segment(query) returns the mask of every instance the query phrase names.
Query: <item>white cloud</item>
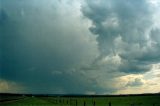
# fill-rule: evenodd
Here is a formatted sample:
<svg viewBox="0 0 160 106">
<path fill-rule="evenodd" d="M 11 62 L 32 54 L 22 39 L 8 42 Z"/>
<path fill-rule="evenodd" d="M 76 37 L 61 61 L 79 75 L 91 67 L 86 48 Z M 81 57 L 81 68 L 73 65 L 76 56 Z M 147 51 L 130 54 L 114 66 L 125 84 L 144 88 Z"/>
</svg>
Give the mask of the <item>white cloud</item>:
<svg viewBox="0 0 160 106">
<path fill-rule="evenodd" d="M 134 75 L 134 74 L 123 76 L 119 78 L 117 79 L 119 79 L 119 83 L 122 83 L 123 82 L 122 86 L 118 88 L 122 88 L 120 89 L 116 92 L 114 93 L 119 94 L 126 94 L 131 93 L 129 94 L 140 93 L 155 93 L 160 92 L 160 77 L 156 75 L 159 75 L 160 73 L 160 64 L 158 63 L 159 64 L 154 64 L 152 65 L 152 69 L 148 72 L 144 74 Z M 129 85 L 132 85 L 134 83 L 135 79 L 141 79 L 138 81 L 142 82 L 141 85 L 142 86 L 124 86 L 128 84 L 129 81 Z"/>
</svg>

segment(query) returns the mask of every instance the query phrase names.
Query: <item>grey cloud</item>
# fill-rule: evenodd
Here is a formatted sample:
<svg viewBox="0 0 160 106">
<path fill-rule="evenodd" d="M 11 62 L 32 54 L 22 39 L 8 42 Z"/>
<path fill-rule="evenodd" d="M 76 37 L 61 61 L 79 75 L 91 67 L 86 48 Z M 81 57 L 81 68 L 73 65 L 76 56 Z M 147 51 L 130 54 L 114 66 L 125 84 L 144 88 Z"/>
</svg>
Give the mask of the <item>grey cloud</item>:
<svg viewBox="0 0 160 106">
<path fill-rule="evenodd" d="M 142 80 L 138 78 L 137 78 L 133 81 L 129 81 L 126 85 L 126 86 L 135 87 L 142 86 L 144 84 Z"/>
<path fill-rule="evenodd" d="M 158 47 L 159 46 L 160 38 L 160 29 L 156 28 L 154 29 L 152 29 L 151 32 L 151 38 L 156 44 L 157 42 Z"/>
<path fill-rule="evenodd" d="M 159 29 L 152 28 L 154 24 L 152 16 L 154 13 L 150 7 L 151 7 L 146 0 L 100 0 L 96 1 L 90 0 L 85 0 L 81 7 L 82 14 L 77 9 L 77 4 L 74 8 L 74 1 L 66 0 L 47 0 L 43 1 L 35 0 L 15 0 L 12 2 L 9 0 L 0 0 L 2 4 L 0 8 L 0 45 L 1 53 L 0 62 L 2 66 L 0 70 L 1 76 L 3 79 L 7 79 L 23 85 L 29 90 L 25 92 L 46 93 L 81 93 L 92 92 L 100 94 L 107 93 L 112 93 L 118 90 L 116 87 L 116 78 L 130 73 L 139 74 L 146 72 L 151 69 L 151 63 L 159 63 L 159 45 L 160 41 L 158 40 L 159 36 Z M 133 82 L 128 82 L 128 86 L 140 85 L 141 80 L 136 80 Z M 92 21 L 92 26 L 88 29 L 89 23 L 84 19 L 83 21 L 81 15 Z"/>
<path fill-rule="evenodd" d="M 2 9 L 0 9 L 0 24 L 2 24 L 6 21 L 4 20 L 7 20 L 8 17 L 6 12 Z"/>
<path fill-rule="evenodd" d="M 0 17 L 1 21 L 0 28 L 1 48 L 1 64 L 2 66 L 0 70 L 1 76 L 4 79 L 10 80 L 23 85 L 29 90 L 25 92 L 40 93 L 83 93 L 89 90 L 96 89 L 88 82 L 84 81 L 85 77 L 80 77 L 78 73 L 78 69 L 83 66 L 87 66 L 91 64 L 94 59 L 99 55 L 95 38 L 95 36 L 92 36 L 86 27 L 83 20 L 81 18 L 73 17 L 78 15 L 69 9 L 70 5 L 62 2 L 46 0 L 48 1 L 28 0 L 29 1 L 21 0 L 23 1 L 15 0 L 13 2 L 9 0 L 4 0 L 6 1 L 2 1 L 2 8 Z M 76 74 L 69 74 L 74 69 L 77 71 Z M 60 74 L 55 74 L 53 73 L 59 70 Z M 90 85 L 89 87 L 86 85 Z"/>
<path fill-rule="evenodd" d="M 138 57 L 137 60 L 148 63 L 152 64 L 153 63 L 158 63 L 160 60 L 160 53 L 159 55 L 160 49 L 160 39 L 159 41 L 160 37 L 159 39 L 160 31 L 160 29 L 158 28 L 155 29 L 154 27 L 152 30 L 151 28 L 150 35 L 150 42 L 147 44 L 150 46 L 147 47 L 146 45 L 146 50 L 145 50 L 141 53 L 143 53 L 143 56 Z"/>
<path fill-rule="evenodd" d="M 134 2 L 130 0 L 119 0 L 121 1 L 111 0 L 113 1 L 107 0 L 93 1 L 87 0 L 86 3 L 87 6 L 84 6 L 82 9 L 83 14 L 90 19 L 93 23 L 93 27 L 91 28 L 92 32 L 96 32 L 99 35 L 98 40 L 101 46 L 101 43 L 106 43 L 103 48 L 112 46 L 114 45 L 106 45 L 109 43 L 113 43 L 108 41 L 113 41 L 115 38 L 116 37 L 120 35 L 123 36 L 122 39 L 131 43 L 132 42 L 135 40 L 137 43 L 137 40 L 141 40 L 139 38 L 144 37 L 142 34 L 146 27 L 149 27 L 151 22 L 151 17 L 149 9 L 147 4 L 145 0 L 134 1 Z M 118 27 L 115 28 L 111 25 L 115 23 L 112 22 L 110 26 L 106 28 L 103 23 L 108 23 L 112 20 L 110 19 L 117 19 Z M 147 16 L 147 18 L 145 17 L 143 16 Z"/>
<path fill-rule="evenodd" d="M 149 37 L 152 36 L 150 33 L 151 30 L 154 25 L 153 15 L 154 13 L 148 1 L 146 0 L 134 0 L 136 1 L 128 0 L 104 0 L 94 1 L 86 0 L 86 4 L 84 5 L 82 9 L 83 15 L 92 21 L 92 25 L 89 30 L 93 33 L 98 35 L 97 40 L 99 45 L 99 49 L 101 52 L 101 57 L 96 61 L 100 61 L 104 58 L 110 55 L 114 54 L 114 55 L 118 54 L 121 58 L 122 59 L 121 64 L 117 70 L 118 71 L 129 73 L 142 73 L 150 70 L 151 66 L 153 60 L 157 60 L 159 48 L 159 46 L 155 46 L 155 48 L 149 47 L 148 45 L 151 40 Z M 121 38 L 122 46 L 121 44 L 117 44 L 116 39 L 120 38 L 119 37 Z M 156 56 L 151 55 L 153 52 Z M 151 58 L 152 56 L 152 60 L 150 60 Z"/>
<path fill-rule="evenodd" d="M 140 61 L 129 61 L 125 60 L 121 63 L 123 64 L 118 67 L 118 70 L 126 73 L 131 73 L 138 74 L 143 73 L 150 70 L 151 68 L 151 66 L 146 63 L 144 63 Z"/>
</svg>

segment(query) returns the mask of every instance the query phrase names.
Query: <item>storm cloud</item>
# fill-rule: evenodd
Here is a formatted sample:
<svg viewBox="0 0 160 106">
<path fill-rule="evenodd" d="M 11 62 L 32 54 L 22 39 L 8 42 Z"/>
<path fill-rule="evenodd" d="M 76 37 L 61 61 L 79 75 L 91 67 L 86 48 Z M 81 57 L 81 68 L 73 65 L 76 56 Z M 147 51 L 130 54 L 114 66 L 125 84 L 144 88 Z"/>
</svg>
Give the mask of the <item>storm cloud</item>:
<svg viewBox="0 0 160 106">
<path fill-rule="evenodd" d="M 130 73 L 138 73 L 145 72 L 150 70 L 150 64 L 152 64 L 152 62 L 158 62 L 160 57 L 159 53 L 158 53 L 160 49 L 159 46 L 160 41 L 153 39 L 156 37 L 160 38 L 159 37 L 159 28 L 154 31 L 155 25 L 155 19 L 154 21 L 153 17 L 155 14 L 153 9 L 149 1 L 145 0 L 134 0 L 136 1 L 128 0 L 102 0 L 94 1 L 86 0 L 86 2 L 82 9 L 82 11 L 85 17 L 86 17 L 92 21 L 92 26 L 90 27 L 90 31 L 94 34 L 98 35 L 97 39 L 101 53 L 100 61 L 104 58 L 111 55 L 118 55 L 121 59 L 121 63 L 118 67 L 119 71 Z"/>
<path fill-rule="evenodd" d="M 0 0 L 0 86 L 5 84 L 11 88 L 14 87 L 14 91 L 5 88 L 0 90 L 0 92 L 14 92 L 37 93 L 60 93 L 71 94 L 75 93 L 82 94 L 106 94 L 118 92 L 120 90 L 124 90 L 128 87 L 131 88 L 136 86 L 141 87 L 146 84 L 143 75 L 153 69 L 153 64 L 157 65 L 160 61 L 160 26 L 156 22 L 160 22 L 158 10 L 159 6 L 150 1 L 146 0 L 99 0 L 95 1 L 91 0 L 40 0 L 14 0 L 14 2 L 9 0 Z M 135 78 L 127 79 L 131 74 Z"/>
<path fill-rule="evenodd" d="M 72 6 L 72 4 L 68 4 L 64 2 L 47 0 L 49 1 L 41 1 L 41 2 L 34 0 L 27 1 L 23 0 L 23 1 L 16 0 L 13 2 L 7 1 L 1 1 L 2 5 L 1 14 L 1 26 L 1 49 L 2 53 L 1 62 L 1 75 L 2 79 L 7 79 L 21 84 L 21 83 L 28 87 L 32 93 L 32 89 L 35 92 L 58 93 L 62 92 L 73 93 L 76 91 L 81 92 L 79 93 L 85 92 L 85 88 L 82 86 L 86 86 L 82 79 L 74 76 L 79 76 L 77 71 L 76 75 L 74 75 L 74 71 L 80 67 L 91 64 L 92 61 L 97 57 L 99 53 L 95 39 L 87 29 L 85 25 L 85 20 L 77 19 L 78 13 L 77 14 L 68 6 Z M 79 88 L 77 84 L 83 87 Z M 68 8 L 65 10 L 62 8 Z M 68 87 L 74 87 L 72 88 L 66 88 Z"/>
</svg>

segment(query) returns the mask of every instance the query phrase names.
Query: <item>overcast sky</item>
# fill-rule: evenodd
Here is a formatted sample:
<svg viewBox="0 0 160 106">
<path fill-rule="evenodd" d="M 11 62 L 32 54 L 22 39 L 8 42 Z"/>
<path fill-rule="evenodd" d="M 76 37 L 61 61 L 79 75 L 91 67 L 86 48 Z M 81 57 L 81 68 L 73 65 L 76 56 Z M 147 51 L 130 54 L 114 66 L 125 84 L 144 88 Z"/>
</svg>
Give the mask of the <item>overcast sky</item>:
<svg viewBox="0 0 160 106">
<path fill-rule="evenodd" d="M 119 94 L 142 93 L 160 92 L 160 12 L 160 2 L 157 0 L 0 0 L 0 92 L 23 93 L 73 94 Z"/>
</svg>

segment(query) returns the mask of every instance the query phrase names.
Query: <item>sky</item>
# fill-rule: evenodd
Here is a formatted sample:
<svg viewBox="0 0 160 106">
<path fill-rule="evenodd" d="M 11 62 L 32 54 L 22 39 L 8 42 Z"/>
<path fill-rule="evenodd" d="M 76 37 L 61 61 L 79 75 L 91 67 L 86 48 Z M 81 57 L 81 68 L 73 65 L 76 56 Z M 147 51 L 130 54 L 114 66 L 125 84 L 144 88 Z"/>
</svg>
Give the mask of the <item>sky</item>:
<svg viewBox="0 0 160 106">
<path fill-rule="evenodd" d="M 152 93 L 160 92 L 160 12 L 160 2 L 157 0 L 0 0 L 0 93 L 25 93 L 48 94 L 129 94 Z"/>
</svg>

